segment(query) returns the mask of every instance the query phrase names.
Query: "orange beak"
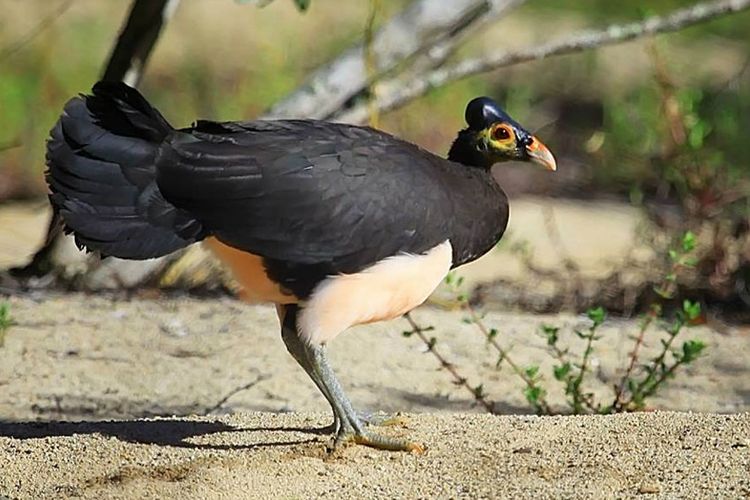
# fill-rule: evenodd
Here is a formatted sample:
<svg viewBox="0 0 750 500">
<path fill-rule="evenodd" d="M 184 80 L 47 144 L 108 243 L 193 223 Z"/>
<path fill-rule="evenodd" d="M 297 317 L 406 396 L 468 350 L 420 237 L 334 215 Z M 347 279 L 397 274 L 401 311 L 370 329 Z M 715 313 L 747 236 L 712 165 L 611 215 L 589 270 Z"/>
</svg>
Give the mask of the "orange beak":
<svg viewBox="0 0 750 500">
<path fill-rule="evenodd" d="M 540 140 L 533 136 L 533 140 L 526 148 L 527 152 L 531 161 L 541 165 L 551 171 L 556 171 L 556 160 L 550 151 Z"/>
</svg>

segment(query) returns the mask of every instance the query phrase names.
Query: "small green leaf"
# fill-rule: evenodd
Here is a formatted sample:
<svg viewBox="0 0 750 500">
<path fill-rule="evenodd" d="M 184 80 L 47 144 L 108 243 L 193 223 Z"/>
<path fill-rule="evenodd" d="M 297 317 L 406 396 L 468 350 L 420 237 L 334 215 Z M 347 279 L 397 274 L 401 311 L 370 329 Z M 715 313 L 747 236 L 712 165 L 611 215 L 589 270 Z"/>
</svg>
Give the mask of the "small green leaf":
<svg viewBox="0 0 750 500">
<path fill-rule="evenodd" d="M 524 394 L 528 402 L 534 406 L 534 407 L 538 407 L 540 400 L 543 396 L 544 392 L 542 388 L 537 386 L 527 386 L 524 390 Z"/>
<path fill-rule="evenodd" d="M 13 320 L 10 314 L 10 305 L 6 302 L 2 302 L 4 303 L 0 303 L 0 329 L 6 329 L 13 325 Z"/>
<path fill-rule="evenodd" d="M 545 334 L 556 333 L 559 331 L 559 327 L 558 327 L 551 325 L 546 324 L 542 324 L 541 327 L 543 333 Z"/>
<path fill-rule="evenodd" d="M 472 389 L 474 394 L 476 398 L 480 399 L 485 397 L 486 395 L 484 392 L 483 386 L 481 383 Z"/>
<path fill-rule="evenodd" d="M 681 362 L 686 363 L 690 363 L 699 357 L 701 353 L 702 353 L 706 346 L 704 342 L 697 340 L 691 340 L 683 343 L 682 348 L 682 353 Z"/>
<path fill-rule="evenodd" d="M 685 324 L 685 316 L 683 312 L 679 311 L 675 314 L 675 318 L 673 322 L 667 325 L 666 325 L 665 329 L 670 336 L 676 336 L 681 330 Z"/>
<path fill-rule="evenodd" d="M 539 367 L 536 365 L 532 365 L 524 369 L 525 374 L 528 378 L 533 380 L 537 375 L 539 371 Z"/>
<path fill-rule="evenodd" d="M 687 267 L 691 267 L 691 268 L 696 266 L 699 260 L 695 257 L 687 257 L 683 259 L 682 258 L 681 264 Z"/>
<path fill-rule="evenodd" d="M 694 320 L 700 317 L 701 311 L 701 307 L 700 303 L 696 302 L 692 302 L 689 300 L 685 299 L 683 303 L 683 310 L 688 320 Z"/>
<path fill-rule="evenodd" d="M 500 366 L 505 359 L 505 353 L 502 353 L 498 355 L 498 356 L 495 367 L 499 370 Z"/>
<path fill-rule="evenodd" d="M 632 393 L 635 394 L 637 391 L 638 385 L 635 379 L 632 378 L 628 378 L 627 381 L 628 390 Z"/>
<path fill-rule="evenodd" d="M 655 293 L 664 299 L 668 299 L 672 298 L 672 294 L 669 290 L 662 288 L 658 287 L 654 287 L 653 289 Z M 664 278 L 669 281 L 674 281 L 676 277 L 675 273 L 671 273 Z"/>
<path fill-rule="evenodd" d="M 498 330 L 494 328 L 491 328 L 488 333 L 488 338 L 493 339 L 491 338 L 495 338 L 498 334 Z"/>
<path fill-rule="evenodd" d="M 571 365 L 569 362 L 565 362 L 564 364 L 553 367 L 553 374 L 555 379 L 559 381 L 563 381 L 567 377 L 571 370 Z"/>
<path fill-rule="evenodd" d="M 6 333 L 9 328 L 16 323 L 10 315 L 10 305 L 6 302 L 2 302 L 4 303 L 0 303 L 0 348 L 4 345 Z"/>
<path fill-rule="evenodd" d="M 402 331 L 402 335 L 407 338 L 412 336 L 415 332 L 410 330 L 404 330 L 406 331 Z"/>
<path fill-rule="evenodd" d="M 605 319 L 606 315 L 606 311 L 601 307 L 589 309 L 586 313 L 589 319 L 594 323 L 594 327 L 597 327 L 603 323 Z"/>
<path fill-rule="evenodd" d="M 691 231 L 687 231 L 683 236 L 682 241 L 682 248 L 684 252 L 688 253 L 695 249 L 696 243 L 696 238 L 695 234 Z"/>
<path fill-rule="evenodd" d="M 552 346 L 556 345 L 556 344 L 559 339 L 558 333 L 560 328 L 554 326 L 543 324 L 541 327 L 542 333 L 546 336 L 548 345 Z"/>
<path fill-rule="evenodd" d="M 309 8 L 311 0 L 293 0 L 298 9 L 302 12 L 306 11 Z"/>
</svg>

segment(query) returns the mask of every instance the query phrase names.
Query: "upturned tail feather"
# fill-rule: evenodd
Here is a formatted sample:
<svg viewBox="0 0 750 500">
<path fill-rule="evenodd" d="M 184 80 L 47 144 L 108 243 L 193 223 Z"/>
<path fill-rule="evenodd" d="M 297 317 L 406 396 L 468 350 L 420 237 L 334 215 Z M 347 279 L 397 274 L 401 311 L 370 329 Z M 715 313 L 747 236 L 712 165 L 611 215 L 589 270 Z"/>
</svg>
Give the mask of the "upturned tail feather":
<svg viewBox="0 0 750 500">
<path fill-rule="evenodd" d="M 156 183 L 156 163 L 160 146 L 175 131 L 169 123 L 135 90 L 120 82 L 99 82 L 94 86 L 92 95 L 82 95 L 68 101 L 60 118 L 51 131 L 46 154 L 46 179 L 51 191 L 50 202 L 63 220 L 66 232 L 72 233 L 79 248 L 125 259 L 146 259 L 166 255 L 205 237 L 201 224 L 187 213 L 165 200 Z"/>
</svg>

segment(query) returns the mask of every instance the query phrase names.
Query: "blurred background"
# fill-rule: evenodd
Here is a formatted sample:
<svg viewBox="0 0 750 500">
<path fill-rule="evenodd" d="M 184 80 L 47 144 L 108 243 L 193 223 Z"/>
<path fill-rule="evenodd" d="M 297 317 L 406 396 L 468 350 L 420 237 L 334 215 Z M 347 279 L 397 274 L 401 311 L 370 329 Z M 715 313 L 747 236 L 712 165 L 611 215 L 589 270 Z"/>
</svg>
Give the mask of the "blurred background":
<svg viewBox="0 0 750 500">
<path fill-rule="evenodd" d="M 747 244 L 750 107 L 750 12 L 739 12 L 673 33 L 507 67 L 435 88 L 395 110 L 369 117 L 374 125 L 443 155 L 463 123 L 464 104 L 477 95 L 492 95 L 519 121 L 538 134 L 558 156 L 559 170 L 554 176 L 523 165 L 502 165 L 496 175 L 515 204 L 503 267 L 513 255 L 513 269 L 503 272 L 485 267 L 467 275 L 485 286 L 485 297 L 544 310 L 587 307 L 603 290 L 611 308 L 632 311 L 653 281 L 653 261 L 669 268 L 668 248 L 688 229 L 697 233 L 701 244 L 696 270 L 683 280 L 685 293 L 736 311 L 747 307 L 750 252 Z M 315 0 L 302 12 L 293 0 L 277 0 L 259 9 L 255 2 L 193 0 L 181 2 L 157 40 L 139 88 L 175 126 L 185 126 L 197 118 L 222 120 L 255 118 L 302 85 L 315 69 L 334 59 L 411 4 L 405 0 L 336 2 Z M 100 77 L 132 4 L 125 0 L 0 0 L 0 222 L 0 267 L 24 266 L 44 241 L 49 217 L 45 201 L 44 140 L 68 98 L 86 90 Z M 556 40 L 585 29 L 599 29 L 615 23 L 631 22 L 694 5 L 691 0 L 570 0 L 535 0 L 526 2 L 484 26 L 460 45 L 449 61 L 457 62 L 468 57 L 495 55 Z M 552 299 L 497 298 L 490 284 L 529 275 L 534 263 L 577 287 L 555 287 Z M 25 275 L 6 276 L 7 286 L 39 286 L 39 277 L 56 272 L 56 262 Z M 81 268 L 56 273 L 54 282 L 80 283 Z M 634 279 L 621 279 L 623 268 L 649 269 Z M 572 271 L 597 282 L 588 288 L 569 278 Z M 541 278 L 527 281 L 537 292 Z M 171 278 L 167 285 L 185 283 Z M 105 280 L 84 286 L 107 285 Z"/>
<path fill-rule="evenodd" d="M 80 253 L 52 220 L 43 177 L 45 139 L 68 98 L 89 90 L 108 68 L 138 87 L 175 127 L 187 126 L 196 119 L 239 120 L 261 117 L 311 117 L 371 124 L 444 156 L 463 122 L 465 104 L 475 96 L 490 95 L 547 144 L 557 157 L 558 171 L 553 174 L 527 164 L 498 164 L 493 172 L 511 200 L 509 229 L 496 249 L 458 271 L 414 315 L 424 330 L 405 331 L 404 319 L 361 328 L 377 335 L 344 335 L 332 348 L 345 380 L 352 381 L 355 400 L 385 410 L 606 413 L 648 408 L 727 412 L 746 411 L 750 328 L 750 0 L 423 0 L 0 0 L 0 348 L 9 330 L 0 365 L 0 413 L 11 419 L 104 418 L 246 410 L 320 410 L 324 407 L 278 341 L 276 317 L 271 307 L 239 307 L 228 295 L 237 289 L 199 245 L 167 257 L 138 263 Z M 114 46 L 149 56 L 144 70 L 112 57 Z M 484 70 L 467 78 L 447 79 L 470 60 L 484 62 Z M 156 29 L 131 38 L 133 28 L 157 19 Z M 644 26 L 665 28 L 666 33 L 643 37 Z M 459 367 L 464 375 L 452 375 L 436 366 Z M 447 362 L 416 354 L 442 352 Z M 670 387 L 645 404 L 668 379 Z M 491 60 L 505 56 L 511 61 L 500 67 Z M 594 355 L 586 345 L 602 337 Z M 268 381 L 248 384 L 248 373 Z M 601 45 L 629 34 L 627 42 Z M 608 314 L 605 334 L 596 331 Z M 672 380 L 676 367 L 685 378 Z M 364 361 L 350 353 L 369 353 Z"/>
</svg>

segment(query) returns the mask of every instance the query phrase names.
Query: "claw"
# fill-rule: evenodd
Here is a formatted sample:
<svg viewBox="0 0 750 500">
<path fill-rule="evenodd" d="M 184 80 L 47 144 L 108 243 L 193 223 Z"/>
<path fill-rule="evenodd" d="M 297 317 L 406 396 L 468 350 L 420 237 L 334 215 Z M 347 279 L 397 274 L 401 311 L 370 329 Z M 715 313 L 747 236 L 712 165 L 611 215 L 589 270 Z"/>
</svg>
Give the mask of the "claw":
<svg viewBox="0 0 750 500">
<path fill-rule="evenodd" d="M 402 439 L 387 437 L 379 434 L 367 432 L 363 433 L 351 432 L 341 432 L 335 439 L 334 447 L 349 442 L 374 448 L 383 450 L 396 451 L 404 451 L 416 454 L 422 454 L 427 450 L 423 444 Z"/>
</svg>

